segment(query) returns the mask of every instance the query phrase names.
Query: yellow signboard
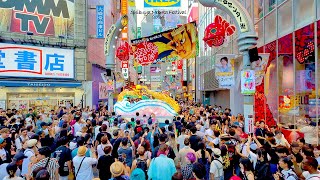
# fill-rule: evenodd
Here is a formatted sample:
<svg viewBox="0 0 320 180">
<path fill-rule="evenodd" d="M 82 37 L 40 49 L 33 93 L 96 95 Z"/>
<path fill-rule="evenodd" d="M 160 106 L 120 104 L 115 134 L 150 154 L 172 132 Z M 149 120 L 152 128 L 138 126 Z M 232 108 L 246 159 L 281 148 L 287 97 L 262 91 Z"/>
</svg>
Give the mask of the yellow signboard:
<svg viewBox="0 0 320 180">
<path fill-rule="evenodd" d="M 121 15 L 126 15 L 128 12 L 128 1 L 126 0 L 121 0 Z"/>
</svg>

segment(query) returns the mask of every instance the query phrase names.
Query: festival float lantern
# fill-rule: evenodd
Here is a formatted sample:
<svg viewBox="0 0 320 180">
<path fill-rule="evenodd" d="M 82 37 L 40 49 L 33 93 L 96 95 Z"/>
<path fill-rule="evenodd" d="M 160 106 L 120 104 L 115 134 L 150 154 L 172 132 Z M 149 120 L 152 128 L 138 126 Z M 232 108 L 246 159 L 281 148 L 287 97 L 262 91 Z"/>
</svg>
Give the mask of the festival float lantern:
<svg viewBox="0 0 320 180">
<path fill-rule="evenodd" d="M 217 47 L 223 45 L 224 41 L 225 43 L 226 36 L 230 36 L 233 35 L 236 29 L 237 28 L 226 21 L 226 20 L 221 17 L 222 16 L 216 15 L 218 16 L 215 16 L 214 22 L 208 25 L 205 30 L 203 39 L 208 46 L 210 47 L 214 46 Z"/>
<path fill-rule="evenodd" d="M 116 57 L 121 61 L 128 61 L 129 59 L 130 50 L 130 46 L 128 42 L 127 43 L 126 41 L 122 43 L 117 49 L 116 53 Z"/>
</svg>

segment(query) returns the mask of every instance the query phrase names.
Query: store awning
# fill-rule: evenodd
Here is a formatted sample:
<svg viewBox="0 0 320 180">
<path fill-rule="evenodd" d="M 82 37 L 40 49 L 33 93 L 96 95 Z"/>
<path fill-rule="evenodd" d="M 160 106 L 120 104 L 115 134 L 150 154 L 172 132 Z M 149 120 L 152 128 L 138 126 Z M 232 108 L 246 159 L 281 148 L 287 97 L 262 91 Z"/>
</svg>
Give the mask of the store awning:
<svg viewBox="0 0 320 180">
<path fill-rule="evenodd" d="M 9 87 L 67 87 L 71 88 L 78 87 L 82 85 L 82 83 L 77 81 L 60 82 L 42 81 L 0 81 L 0 86 Z"/>
</svg>

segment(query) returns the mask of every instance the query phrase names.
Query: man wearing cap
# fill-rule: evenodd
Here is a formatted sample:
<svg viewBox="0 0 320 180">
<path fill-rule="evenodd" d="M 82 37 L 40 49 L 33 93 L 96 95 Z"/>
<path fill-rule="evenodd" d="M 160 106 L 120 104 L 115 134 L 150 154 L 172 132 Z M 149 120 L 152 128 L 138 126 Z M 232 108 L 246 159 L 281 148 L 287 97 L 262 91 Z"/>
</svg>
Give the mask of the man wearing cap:
<svg viewBox="0 0 320 180">
<path fill-rule="evenodd" d="M 210 168 L 210 179 L 215 180 L 222 180 L 224 179 L 223 162 L 222 158 L 221 157 L 221 150 L 217 148 L 215 148 L 212 150 L 213 158 L 214 158 L 211 163 Z"/>
<path fill-rule="evenodd" d="M 23 159 L 22 168 L 22 170 L 21 175 L 25 178 L 28 173 L 28 168 L 30 161 L 31 163 L 31 158 L 35 156 L 37 149 L 36 147 L 37 141 L 36 139 L 31 139 L 27 141 L 27 148 L 24 152 L 24 155 L 27 157 Z"/>
<path fill-rule="evenodd" d="M 27 158 L 27 156 L 26 156 L 21 152 L 17 153 L 13 158 L 13 160 L 14 161 L 10 162 L 16 164 L 18 168 L 22 165 L 24 158 Z M 6 166 L 7 167 L 9 163 L 5 163 L 0 165 L 0 179 L 2 179 L 6 176 L 8 176 L 8 174 L 6 170 Z M 16 175 L 19 176 L 20 176 L 21 171 L 20 170 L 19 168 L 18 170 L 16 171 Z"/>
</svg>

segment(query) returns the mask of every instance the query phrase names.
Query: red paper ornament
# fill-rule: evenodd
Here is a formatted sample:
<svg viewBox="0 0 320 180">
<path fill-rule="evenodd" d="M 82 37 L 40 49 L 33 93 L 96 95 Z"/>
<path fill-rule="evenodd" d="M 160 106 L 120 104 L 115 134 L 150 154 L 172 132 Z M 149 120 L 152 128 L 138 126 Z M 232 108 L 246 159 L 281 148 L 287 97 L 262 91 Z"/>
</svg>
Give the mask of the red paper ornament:
<svg viewBox="0 0 320 180">
<path fill-rule="evenodd" d="M 121 61 L 127 61 L 129 60 L 129 56 L 130 46 L 128 43 L 129 42 L 123 42 L 125 43 L 121 43 L 123 44 L 119 46 L 116 52 L 116 57 Z"/>
<path fill-rule="evenodd" d="M 206 28 L 204 33 L 204 37 L 203 39 L 209 47 L 216 46 L 220 46 L 224 43 L 225 39 L 226 36 L 230 36 L 233 35 L 236 29 L 237 28 L 233 25 L 232 25 L 222 18 L 221 16 L 217 15 L 216 17 L 215 15 L 214 23 L 209 24 Z"/>
<path fill-rule="evenodd" d="M 144 65 L 148 65 L 154 62 L 158 57 L 158 47 L 154 44 L 151 42 L 145 42 L 147 41 L 140 43 L 136 45 L 136 49 L 134 52 L 134 56 L 138 62 L 139 64 Z"/>
</svg>

